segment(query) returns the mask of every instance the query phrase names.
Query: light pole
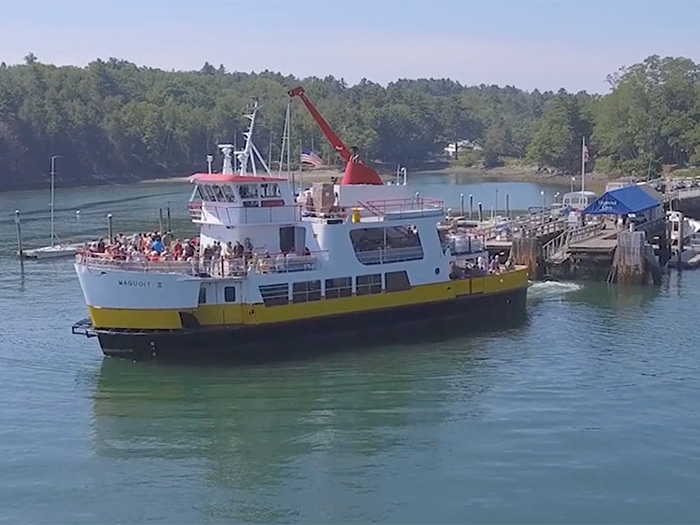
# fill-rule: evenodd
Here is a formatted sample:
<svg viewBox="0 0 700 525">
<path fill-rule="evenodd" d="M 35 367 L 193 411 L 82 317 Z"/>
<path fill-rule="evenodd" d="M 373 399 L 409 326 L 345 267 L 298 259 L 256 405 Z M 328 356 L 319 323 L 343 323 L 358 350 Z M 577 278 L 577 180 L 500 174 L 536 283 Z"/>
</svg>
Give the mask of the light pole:
<svg viewBox="0 0 700 525">
<path fill-rule="evenodd" d="M 545 219 L 545 192 L 543 189 L 540 193 L 542 197 L 542 222 L 544 225 Z"/>
<path fill-rule="evenodd" d="M 61 155 L 53 155 L 51 158 L 51 170 L 50 174 L 51 178 L 51 185 L 50 208 L 50 224 L 51 244 L 52 248 L 55 244 L 54 223 L 54 207 L 55 185 L 55 163 L 56 159 L 61 157 Z"/>
<path fill-rule="evenodd" d="M 212 168 L 213 156 L 211 155 L 207 155 L 206 160 L 207 158 L 208 169 L 208 173 L 211 174 L 212 172 Z"/>
<path fill-rule="evenodd" d="M 573 176 L 571 177 L 571 181 L 570 192 L 574 193 L 573 192 L 574 190 L 575 176 Z"/>
<path fill-rule="evenodd" d="M 557 191 L 554 195 L 554 203 L 557 203 L 558 202 L 558 198 L 560 195 L 559 191 L 558 193 Z"/>
<path fill-rule="evenodd" d="M 495 214 L 494 218 L 496 218 L 498 215 L 498 197 L 499 191 L 497 187 L 495 190 L 495 197 L 494 206 Z"/>
</svg>

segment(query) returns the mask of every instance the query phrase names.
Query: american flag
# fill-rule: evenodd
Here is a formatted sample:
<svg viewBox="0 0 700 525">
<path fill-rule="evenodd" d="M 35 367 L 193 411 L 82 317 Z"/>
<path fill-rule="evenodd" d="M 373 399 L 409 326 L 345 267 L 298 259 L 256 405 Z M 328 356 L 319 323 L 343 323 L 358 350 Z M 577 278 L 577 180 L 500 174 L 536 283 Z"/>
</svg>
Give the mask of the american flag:
<svg viewBox="0 0 700 525">
<path fill-rule="evenodd" d="M 319 167 L 324 165 L 323 161 L 317 154 L 306 148 L 302 148 L 301 151 L 300 159 L 302 163 L 310 164 L 315 167 Z"/>
<path fill-rule="evenodd" d="M 584 163 L 589 161 L 589 151 L 588 147 L 585 143 L 585 138 L 582 144 L 582 155 L 583 161 Z"/>
</svg>

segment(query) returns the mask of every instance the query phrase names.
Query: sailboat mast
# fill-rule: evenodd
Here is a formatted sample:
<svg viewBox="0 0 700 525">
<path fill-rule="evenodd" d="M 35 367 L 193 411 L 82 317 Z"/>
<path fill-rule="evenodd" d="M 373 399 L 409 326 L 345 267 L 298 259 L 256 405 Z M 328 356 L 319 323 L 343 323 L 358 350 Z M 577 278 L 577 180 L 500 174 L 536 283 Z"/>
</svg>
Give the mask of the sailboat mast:
<svg viewBox="0 0 700 525">
<path fill-rule="evenodd" d="M 55 244 L 54 219 L 55 186 L 55 160 L 61 156 L 55 155 L 51 157 L 51 170 L 50 175 L 51 179 L 50 200 L 50 234 L 51 238 L 50 245 L 53 247 Z"/>
</svg>

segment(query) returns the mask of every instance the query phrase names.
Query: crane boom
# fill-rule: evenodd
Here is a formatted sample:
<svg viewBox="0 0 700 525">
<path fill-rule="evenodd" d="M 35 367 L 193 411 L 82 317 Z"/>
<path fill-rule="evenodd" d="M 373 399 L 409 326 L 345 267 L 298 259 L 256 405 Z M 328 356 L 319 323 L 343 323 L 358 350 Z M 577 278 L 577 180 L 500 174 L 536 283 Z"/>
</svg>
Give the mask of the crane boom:
<svg viewBox="0 0 700 525">
<path fill-rule="evenodd" d="M 344 176 L 340 185 L 383 185 L 383 182 L 376 170 L 364 165 L 359 159 L 355 148 L 349 149 L 335 133 L 327 122 L 306 95 L 304 90 L 301 86 L 288 91 L 289 97 L 296 97 L 300 98 L 307 109 L 319 126 L 324 134 L 338 154 L 342 157 L 346 164 Z"/>
<path fill-rule="evenodd" d="M 306 95 L 304 88 L 300 86 L 287 92 L 290 97 L 299 97 L 307 109 L 317 123 L 328 140 L 337 152 L 346 163 L 350 161 L 351 157 L 350 151 L 342 141 L 335 133 L 327 122 Z"/>
</svg>

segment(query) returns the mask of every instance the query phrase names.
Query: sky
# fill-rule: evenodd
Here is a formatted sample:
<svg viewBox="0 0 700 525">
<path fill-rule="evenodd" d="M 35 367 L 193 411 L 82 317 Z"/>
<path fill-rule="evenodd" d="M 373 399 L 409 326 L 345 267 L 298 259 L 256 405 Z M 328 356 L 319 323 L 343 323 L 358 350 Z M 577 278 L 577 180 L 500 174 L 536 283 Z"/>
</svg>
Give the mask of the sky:
<svg viewBox="0 0 700 525">
<path fill-rule="evenodd" d="M 697 35 L 697 24 L 700 19 L 700 0 L 587 0 L 194 0 L 0 0 L 0 61 L 19 64 L 30 51 L 43 63 L 84 65 L 97 58 L 115 57 L 151 67 L 188 70 L 201 68 L 205 61 L 237 71 L 271 70 L 303 77 L 332 75 L 353 84 L 364 78 L 383 84 L 402 78 L 450 78 L 467 85 L 489 84 L 510 85 L 526 89 L 608 92 L 607 75 L 652 55 L 683 56 L 700 63 L 700 39 Z"/>
</svg>

